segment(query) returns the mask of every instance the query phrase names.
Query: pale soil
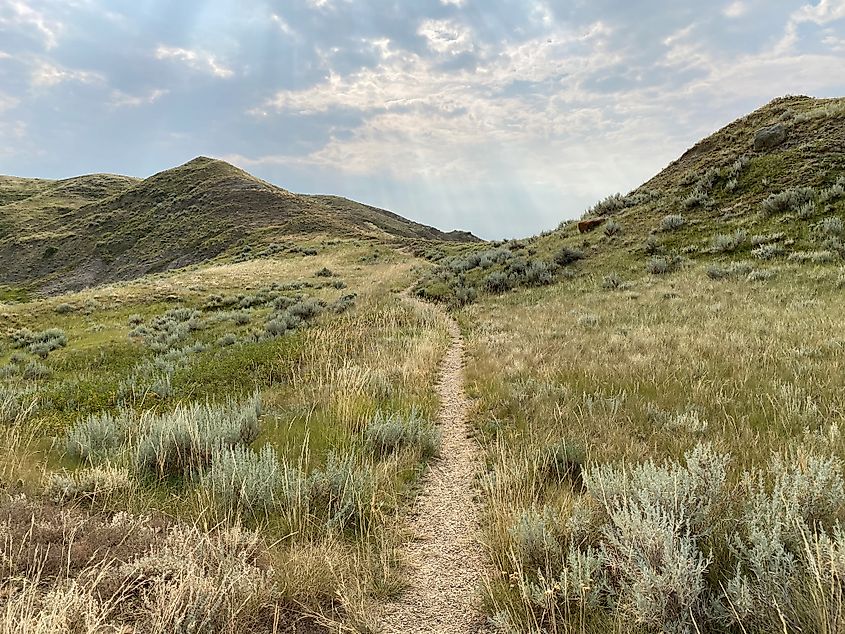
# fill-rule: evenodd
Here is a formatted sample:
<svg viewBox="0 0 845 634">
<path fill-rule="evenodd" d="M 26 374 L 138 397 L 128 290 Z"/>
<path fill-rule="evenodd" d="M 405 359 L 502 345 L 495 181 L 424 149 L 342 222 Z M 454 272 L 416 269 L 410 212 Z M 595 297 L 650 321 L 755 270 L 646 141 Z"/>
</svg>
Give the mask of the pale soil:
<svg viewBox="0 0 845 634">
<path fill-rule="evenodd" d="M 424 479 L 411 524 L 414 539 L 407 548 L 408 586 L 398 599 L 385 607 L 382 631 L 389 634 L 442 633 L 476 633 L 486 631 L 484 618 L 480 610 L 480 590 L 483 578 L 484 558 L 479 540 L 478 507 L 475 497 L 475 478 L 479 467 L 478 446 L 470 436 L 467 418 L 469 404 L 463 390 L 463 369 L 464 347 L 458 325 L 449 317 L 450 346 L 443 360 L 437 390 L 441 402 L 438 423 L 442 436 L 440 457 L 431 464 Z"/>
</svg>

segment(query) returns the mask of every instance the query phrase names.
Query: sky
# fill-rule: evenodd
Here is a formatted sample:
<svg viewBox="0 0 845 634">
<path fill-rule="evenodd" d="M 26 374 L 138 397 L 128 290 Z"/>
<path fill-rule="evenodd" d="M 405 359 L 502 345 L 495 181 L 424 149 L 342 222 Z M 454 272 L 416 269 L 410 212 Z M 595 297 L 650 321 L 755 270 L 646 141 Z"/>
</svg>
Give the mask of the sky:
<svg viewBox="0 0 845 634">
<path fill-rule="evenodd" d="M 425 0 L 178 0 L 0 0 L 0 174 L 53 178 L 105 171 L 144 177 L 203 155 L 224 159 L 292 192 L 340 194 L 445 229 L 466 229 L 488 239 L 528 236 L 578 216 L 598 198 L 636 188 L 703 137 L 776 97 L 791 93 L 827 97 L 845 96 L 845 0 Z"/>
</svg>

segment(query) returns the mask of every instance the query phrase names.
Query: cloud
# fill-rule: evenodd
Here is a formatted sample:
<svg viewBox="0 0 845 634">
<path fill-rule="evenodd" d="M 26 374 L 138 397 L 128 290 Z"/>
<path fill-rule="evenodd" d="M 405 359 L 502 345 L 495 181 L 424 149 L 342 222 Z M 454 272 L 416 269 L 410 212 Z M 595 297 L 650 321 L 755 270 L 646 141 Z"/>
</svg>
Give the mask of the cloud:
<svg viewBox="0 0 845 634">
<path fill-rule="evenodd" d="M 159 45 L 154 53 L 157 60 L 174 60 L 182 63 L 188 67 L 196 71 L 210 74 L 216 77 L 223 78 L 229 78 L 234 75 L 234 71 L 217 61 L 214 55 L 204 51 Z"/>
<path fill-rule="evenodd" d="M 806 4 L 791 14 L 786 25 L 784 34 L 775 50 L 779 53 L 784 53 L 794 49 L 799 40 L 798 30 L 801 25 L 809 23 L 822 26 L 845 18 L 845 0 L 819 0 L 818 4 Z"/>
<path fill-rule="evenodd" d="M 136 95 L 128 94 L 119 90 L 112 91 L 109 101 L 109 105 L 114 108 L 131 107 L 138 107 L 152 104 L 170 92 L 164 89 L 154 89 L 144 94 Z"/>
<path fill-rule="evenodd" d="M 14 97 L 0 93 L 0 113 L 17 107 L 20 102 L 20 100 Z"/>
<path fill-rule="evenodd" d="M 742 0 L 735 0 L 725 7 L 722 11 L 723 15 L 729 18 L 738 18 L 747 14 L 750 8 L 747 3 Z"/>
<path fill-rule="evenodd" d="M 37 60 L 31 71 L 30 80 L 32 85 L 36 87 L 50 87 L 67 82 L 76 82 L 86 84 L 100 83 L 104 81 L 103 75 L 93 71 L 71 69 L 62 67 L 45 60 Z"/>
<path fill-rule="evenodd" d="M 275 14 L 271 14 L 271 21 L 276 24 L 280 31 L 284 34 L 290 36 L 295 36 L 296 32 L 286 20 L 277 14 L 273 13 Z"/>
<path fill-rule="evenodd" d="M 475 48 L 471 30 L 467 27 L 454 21 L 446 20 L 426 20 L 420 26 L 418 33 L 427 40 L 429 49 L 440 54 L 455 55 L 471 51 Z"/>
<path fill-rule="evenodd" d="M 17 30 L 22 29 L 35 31 L 41 39 L 44 47 L 49 50 L 57 46 L 59 33 L 63 30 L 63 24 L 53 18 L 49 18 L 42 12 L 32 8 L 29 3 L 19 0 L 4 0 L 0 5 L 0 32 L 5 29 Z"/>
<path fill-rule="evenodd" d="M 0 120 L 0 157 L 12 157 L 19 151 L 21 143 L 27 136 L 27 124 L 21 120 Z"/>
</svg>

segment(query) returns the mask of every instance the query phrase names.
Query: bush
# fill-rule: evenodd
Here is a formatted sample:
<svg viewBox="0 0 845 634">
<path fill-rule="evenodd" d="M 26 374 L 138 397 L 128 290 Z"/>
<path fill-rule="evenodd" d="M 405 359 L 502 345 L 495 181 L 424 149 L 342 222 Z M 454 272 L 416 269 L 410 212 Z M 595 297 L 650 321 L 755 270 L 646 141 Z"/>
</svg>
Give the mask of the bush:
<svg viewBox="0 0 845 634">
<path fill-rule="evenodd" d="M 618 275 L 614 273 L 610 273 L 602 278 L 602 287 L 607 290 L 618 290 L 623 287 L 624 282 Z"/>
<path fill-rule="evenodd" d="M 384 457 L 403 449 L 410 448 L 417 450 L 422 458 L 426 460 L 436 455 L 438 450 L 440 439 L 439 431 L 428 421 L 423 420 L 416 411 L 412 411 L 408 416 L 393 414 L 386 415 L 378 411 L 368 424 L 364 431 L 364 441 L 369 450 L 379 457 Z"/>
<path fill-rule="evenodd" d="M 298 302 L 287 309 L 287 313 L 304 321 L 307 321 L 323 313 L 324 307 L 318 300 L 311 298 Z"/>
<path fill-rule="evenodd" d="M 730 234 L 717 234 L 711 239 L 710 246 L 710 251 L 714 253 L 724 253 L 733 252 L 744 246 L 747 240 L 747 234 L 741 230 L 737 230 Z"/>
<path fill-rule="evenodd" d="M 14 347 L 19 348 L 26 347 L 30 353 L 34 354 L 45 360 L 51 351 L 67 346 L 67 337 L 63 330 L 56 328 L 51 328 L 40 332 L 33 332 L 27 329 L 22 329 L 14 331 L 10 334 Z"/>
<path fill-rule="evenodd" d="M 577 443 L 560 441 L 548 445 L 543 449 L 542 460 L 543 469 L 546 477 L 558 482 L 567 481 L 579 488 L 582 483 L 582 471 L 585 460 L 585 453 L 583 447 Z"/>
<path fill-rule="evenodd" d="M 651 257 L 646 264 L 646 271 L 654 275 L 663 275 L 674 271 L 680 268 L 682 261 L 680 257 L 676 256 L 670 258 L 664 257 Z"/>
<path fill-rule="evenodd" d="M 798 187 L 786 190 L 777 194 L 770 195 L 762 204 L 761 209 L 761 213 L 764 217 L 780 213 L 785 213 L 791 211 L 796 211 L 805 204 L 812 202 L 815 196 L 815 190 L 810 187 Z"/>
<path fill-rule="evenodd" d="M 211 459 L 212 449 L 216 447 L 227 447 L 251 443 L 258 436 L 261 410 L 261 398 L 256 394 L 242 404 L 229 401 L 221 406 L 201 405 L 178 406 L 174 411 L 159 415 L 149 415 L 141 419 L 142 432 L 134 458 L 135 467 L 138 472 L 162 477 L 186 475 L 208 465 Z"/>
<path fill-rule="evenodd" d="M 557 527 L 559 523 L 549 507 L 544 507 L 541 512 L 534 509 L 523 511 L 519 516 L 516 523 L 508 529 L 514 554 L 526 570 L 547 570 L 557 567 L 557 562 L 563 556 L 563 549 Z"/>
<path fill-rule="evenodd" d="M 836 216 L 826 218 L 820 223 L 819 227 L 822 232 L 828 235 L 841 237 L 845 232 L 845 225 L 841 217 Z"/>
<path fill-rule="evenodd" d="M 477 298 L 477 292 L 474 286 L 466 286 L 462 284 L 459 284 L 454 287 L 454 298 L 457 305 L 462 306 L 474 302 Z"/>
<path fill-rule="evenodd" d="M 315 273 L 316 278 L 317 277 L 333 277 L 334 273 L 329 269 L 327 267 L 323 267 Z"/>
<path fill-rule="evenodd" d="M 271 445 L 267 444 L 257 453 L 246 447 L 220 445 L 213 448 L 211 456 L 211 468 L 203 480 L 216 501 L 226 510 L 244 510 L 256 513 L 267 513 L 281 501 L 278 496 L 286 477 Z"/>
<path fill-rule="evenodd" d="M 841 199 L 845 198 L 845 175 L 839 177 L 835 183 L 830 187 L 821 191 L 819 195 L 819 200 L 821 204 L 825 205 L 833 203 Z"/>
<path fill-rule="evenodd" d="M 715 264 L 708 266 L 707 271 L 708 278 L 715 280 L 739 277 L 748 275 L 752 272 L 752 268 L 750 264 L 746 262 L 738 262 L 725 266 Z"/>
<path fill-rule="evenodd" d="M 327 527 L 339 530 L 367 528 L 375 505 L 375 479 L 370 469 L 356 463 L 354 455 L 330 453 L 324 467 L 313 472 L 307 479 L 307 488 L 310 506 L 313 512 L 322 516 Z"/>
<path fill-rule="evenodd" d="M 615 214 L 627 208 L 626 199 L 621 193 L 616 193 L 605 198 L 597 203 L 586 212 L 585 216 L 602 216 Z"/>
<path fill-rule="evenodd" d="M 752 255 L 757 258 L 763 260 L 769 260 L 781 257 L 786 253 L 785 249 L 781 246 L 777 244 L 761 244 L 751 251 Z"/>
<path fill-rule="evenodd" d="M 620 235 L 623 229 L 622 224 L 613 219 L 609 219 L 604 225 L 603 230 L 605 235 L 610 236 Z"/>
<path fill-rule="evenodd" d="M 106 412 L 90 415 L 76 423 L 67 434 L 65 438 L 66 453 L 74 459 L 91 463 L 99 462 L 111 458 L 126 443 L 132 420 L 128 411 L 124 410 L 116 415 Z"/>
<path fill-rule="evenodd" d="M 484 283 L 485 289 L 491 293 L 501 293 L 510 289 L 512 285 L 511 280 L 505 273 L 498 271 L 494 271 L 484 278 Z"/>
<path fill-rule="evenodd" d="M 523 277 L 526 284 L 530 286 L 550 285 L 553 279 L 551 270 L 545 262 L 538 260 L 531 260 L 528 264 L 524 272 Z"/>
<path fill-rule="evenodd" d="M 22 372 L 23 378 L 30 380 L 40 380 L 49 378 L 52 374 L 51 369 L 42 363 L 32 360 L 23 367 Z"/>
<path fill-rule="evenodd" d="M 709 207 L 712 203 L 712 202 L 708 194 L 704 191 L 700 189 L 696 189 L 682 201 L 681 205 L 684 210 L 689 210 L 698 207 Z"/>
<path fill-rule="evenodd" d="M 54 308 L 55 312 L 62 315 L 72 313 L 77 309 L 74 306 L 68 303 L 61 303 Z"/>
<path fill-rule="evenodd" d="M 646 239 L 643 244 L 643 248 L 644 252 L 648 255 L 655 255 L 662 251 L 662 245 L 655 236 L 649 235 Z"/>
<path fill-rule="evenodd" d="M 226 333 L 217 340 L 218 345 L 222 347 L 226 347 L 231 346 L 237 343 L 237 337 L 232 333 Z"/>
<path fill-rule="evenodd" d="M 660 224 L 660 230 L 666 232 L 677 230 L 685 224 L 685 218 L 679 214 L 671 214 L 663 217 Z"/>
<path fill-rule="evenodd" d="M 125 499 L 135 486 L 127 469 L 110 465 L 91 467 L 68 473 L 51 473 L 48 479 L 45 492 L 49 498 L 59 503 L 66 503 L 70 501 L 82 501 L 92 504 L 103 499 L 112 497 Z"/>
<path fill-rule="evenodd" d="M 832 251 L 826 250 L 819 251 L 798 251 L 790 254 L 788 258 L 789 262 L 799 263 L 820 264 L 832 263 L 836 260 L 836 256 Z"/>
<path fill-rule="evenodd" d="M 554 263 L 559 266 L 567 266 L 576 262 L 584 258 L 584 254 L 582 251 L 568 247 L 563 247 L 554 255 Z"/>
<path fill-rule="evenodd" d="M 19 422 L 38 411 L 39 407 L 38 394 L 38 389 L 34 387 L 22 387 L 4 386 L 0 383 L 0 423 L 10 423 Z"/>
</svg>

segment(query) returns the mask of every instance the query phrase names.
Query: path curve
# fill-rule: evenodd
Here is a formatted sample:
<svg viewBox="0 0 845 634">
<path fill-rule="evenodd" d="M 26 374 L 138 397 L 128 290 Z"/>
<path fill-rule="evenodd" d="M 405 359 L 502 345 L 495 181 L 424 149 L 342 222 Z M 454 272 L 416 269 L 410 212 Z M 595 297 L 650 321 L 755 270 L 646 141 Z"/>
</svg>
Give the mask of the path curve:
<svg viewBox="0 0 845 634">
<path fill-rule="evenodd" d="M 385 608 L 382 631 L 386 634 L 474 634 L 486 632 L 485 620 L 481 612 L 479 592 L 483 581 L 484 557 L 479 538 L 479 517 L 475 481 L 479 466 L 478 444 L 471 437 L 467 417 L 469 406 L 463 387 L 464 342 L 456 321 L 444 312 L 448 324 L 451 343 L 441 364 L 441 374 L 436 388 L 440 401 L 438 426 L 442 434 L 440 457 L 431 462 L 424 478 L 411 523 L 414 539 L 406 548 L 406 557 L 409 568 L 409 586 L 396 601 L 389 603 Z M 405 300 L 422 309 L 423 302 L 405 295 Z"/>
</svg>

